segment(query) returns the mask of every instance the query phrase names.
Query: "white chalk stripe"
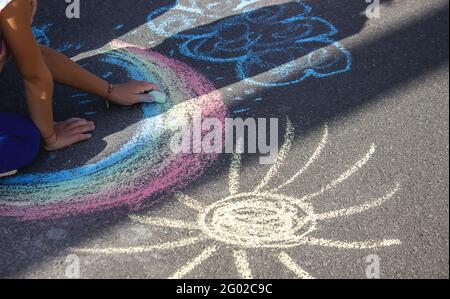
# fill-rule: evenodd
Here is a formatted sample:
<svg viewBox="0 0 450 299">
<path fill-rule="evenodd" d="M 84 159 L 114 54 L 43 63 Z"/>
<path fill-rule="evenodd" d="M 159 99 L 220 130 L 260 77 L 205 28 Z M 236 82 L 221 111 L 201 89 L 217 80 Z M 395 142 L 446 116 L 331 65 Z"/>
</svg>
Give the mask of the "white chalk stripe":
<svg viewBox="0 0 450 299">
<path fill-rule="evenodd" d="M 205 250 L 199 255 L 189 262 L 170 277 L 170 279 L 180 279 L 184 277 L 191 272 L 202 263 L 209 258 L 218 250 L 218 246 L 213 246 L 209 247 Z"/>
<path fill-rule="evenodd" d="M 325 127 L 322 139 L 313 154 L 305 165 L 291 178 L 283 184 L 276 188 L 270 191 L 277 191 L 286 186 L 291 184 L 305 172 L 312 165 L 317 161 L 321 154 L 328 141 L 329 134 L 328 125 L 325 125 Z"/>
<path fill-rule="evenodd" d="M 239 4 L 232 10 L 237 11 L 239 11 L 244 8 L 252 4 L 259 2 L 261 0 L 241 0 Z"/>
<path fill-rule="evenodd" d="M 142 224 L 159 226 L 162 227 L 173 228 L 184 229 L 197 230 L 198 228 L 196 224 L 197 223 L 186 222 L 181 220 L 177 220 L 164 218 L 153 217 L 135 216 L 130 216 L 129 218 L 134 221 Z"/>
<path fill-rule="evenodd" d="M 299 202 L 309 200 L 324 194 L 325 193 L 333 189 L 347 180 L 360 170 L 372 157 L 376 150 L 376 148 L 374 144 L 373 144 L 370 149 L 368 153 L 360 160 L 354 164 L 351 168 L 344 172 L 340 177 L 324 187 L 319 191 L 318 192 L 306 195 L 300 199 L 299 198 Z"/>
<path fill-rule="evenodd" d="M 276 162 L 270 169 L 266 175 L 263 179 L 255 189 L 255 192 L 258 192 L 265 188 L 277 174 L 284 163 L 292 146 L 293 138 L 294 140 L 295 131 L 294 127 L 290 119 L 287 117 L 287 125 L 286 132 L 284 137 L 285 141 L 280 151 Z"/>
<path fill-rule="evenodd" d="M 121 254 L 129 254 L 144 253 L 151 252 L 157 250 L 167 250 L 179 248 L 199 243 L 207 239 L 204 237 L 196 237 L 194 238 L 189 238 L 174 242 L 170 242 L 161 244 L 144 246 L 130 247 L 121 247 L 99 248 L 87 248 L 73 249 L 74 252 L 82 253 L 95 254 L 104 254 L 108 255 Z"/>
<path fill-rule="evenodd" d="M 248 259 L 246 250 L 234 250 L 233 253 L 235 261 L 236 266 L 239 273 L 243 279 L 253 279 L 253 276 L 250 267 Z"/>
<path fill-rule="evenodd" d="M 177 200 L 184 205 L 194 210 L 199 212 L 203 211 L 205 207 L 203 203 L 199 202 L 199 201 L 194 199 L 187 195 L 182 193 L 178 193 L 175 195 Z"/>
<path fill-rule="evenodd" d="M 241 164 L 241 158 L 242 158 L 241 154 L 234 154 L 231 163 L 229 171 L 229 191 L 231 195 L 237 194 L 239 191 L 240 168 Z"/>
<path fill-rule="evenodd" d="M 278 257 L 278 260 L 285 266 L 300 278 L 303 279 L 313 279 L 315 278 L 308 273 L 308 272 L 303 269 L 285 252 L 281 252 Z"/>
<path fill-rule="evenodd" d="M 317 215 L 315 219 L 319 220 L 330 219 L 341 217 L 349 216 L 362 213 L 372 209 L 380 206 L 389 200 L 398 192 L 400 188 L 400 184 L 397 184 L 396 188 L 387 194 L 383 197 L 360 205 L 338 210 Z"/>
<path fill-rule="evenodd" d="M 374 241 L 352 242 L 345 242 L 341 241 L 329 240 L 319 238 L 315 238 L 307 237 L 301 242 L 305 245 L 314 246 L 319 246 L 332 248 L 345 249 L 353 249 L 357 250 L 368 249 L 375 249 L 384 247 L 388 247 L 402 244 L 400 240 L 396 239 L 388 239 L 380 241 Z"/>
</svg>

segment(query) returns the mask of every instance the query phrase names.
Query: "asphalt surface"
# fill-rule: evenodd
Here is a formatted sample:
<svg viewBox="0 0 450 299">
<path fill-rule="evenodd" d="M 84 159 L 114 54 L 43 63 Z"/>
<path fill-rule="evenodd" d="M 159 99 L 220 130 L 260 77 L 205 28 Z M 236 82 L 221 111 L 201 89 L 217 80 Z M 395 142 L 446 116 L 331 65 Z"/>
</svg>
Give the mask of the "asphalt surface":
<svg viewBox="0 0 450 299">
<path fill-rule="evenodd" d="M 398 184 L 398 191 L 380 205 L 352 215 L 340 215 L 319 222 L 315 231 L 307 237 L 344 243 L 370 241 L 395 240 L 394 245 L 369 248 L 345 248 L 304 242 L 287 248 L 278 243 L 271 247 L 260 245 L 247 250 L 244 246 L 214 239 L 174 249 L 135 250 L 199 236 L 205 232 L 200 229 L 173 228 L 130 221 L 129 215 L 148 215 L 148 219 L 165 218 L 196 222 L 196 211 L 181 204 L 171 192 L 147 199 L 153 205 L 134 212 L 122 207 L 105 211 L 53 219 L 23 221 L 10 217 L 0 217 L 0 278 L 66 278 L 75 254 L 80 260 L 80 278 L 166 278 L 175 275 L 191 278 L 239 278 L 250 272 L 253 278 L 294 278 L 305 272 L 316 278 L 366 278 L 367 256 L 379 256 L 380 276 L 384 278 L 448 278 L 449 226 L 448 186 L 449 176 L 449 136 L 448 1 L 396 0 L 383 2 L 380 18 L 368 19 L 365 14 L 366 1 L 304 1 L 313 7 L 312 14 L 332 23 L 339 31 L 334 38 L 352 54 L 351 70 L 324 78 L 308 78 L 302 82 L 279 87 L 255 86 L 243 82 L 236 74 L 234 63 L 215 63 L 186 56 L 181 50 L 179 36 L 162 36 L 146 25 L 149 14 L 164 6 L 174 5 L 173 1 L 90 1 L 82 1 L 80 20 L 68 20 L 65 16 L 65 1 L 50 5 L 42 0 L 35 23 L 36 29 L 45 29 L 47 40 L 40 34 L 40 41 L 58 49 L 100 75 L 109 71 L 108 65 L 100 63 L 92 52 L 117 39 L 155 51 L 183 62 L 205 75 L 220 91 L 234 85 L 234 91 L 223 96 L 232 117 L 280 118 L 280 137 L 285 134 L 287 117 L 292 121 L 295 133 L 285 164 L 277 173 L 272 185 L 285 183 L 305 165 L 323 138 L 324 128 L 328 124 L 328 140 L 320 156 L 295 182 L 281 192 L 296 199 L 325 188 L 376 145 L 376 150 L 365 165 L 348 180 L 311 200 L 317 213 L 325 213 L 363 204 L 384 196 Z M 36 163 L 24 171 L 28 173 L 69 169 L 98 161 L 117 151 L 132 135 L 134 126 L 141 116 L 140 108 L 105 110 L 99 98 L 87 106 L 71 101 L 75 91 L 58 85 L 55 94 L 55 110 L 58 121 L 75 115 L 96 120 L 98 129 L 90 142 L 53 154 L 41 153 Z M 232 155 L 224 154 L 209 167 L 201 178 L 180 191 L 207 206 L 229 196 L 228 178 Z M 0 77 L 1 109 L 25 113 L 22 85 L 13 64 L 9 64 Z M 198 7 L 221 15 L 201 14 L 190 27 L 174 33 L 197 34 L 234 15 L 239 1 L 228 1 L 222 9 L 206 8 L 212 1 L 198 0 Z M 243 156 L 239 183 L 241 192 L 251 192 L 271 167 L 259 164 L 258 155 L 247 154 Z M 270 65 L 276 67 L 286 62 L 276 52 L 269 55 Z M 273 12 L 286 1 L 259 1 Z M 295 15 L 299 4 L 291 1 L 287 14 Z M 126 79 L 123 71 L 114 69 L 116 81 Z M 189 269 L 185 267 L 199 256 L 206 258 Z M 247 265 L 237 262 L 239 253 L 245 252 Z M 160 21 L 171 15 L 169 11 L 157 14 Z M 282 253 L 292 258 L 290 263 L 279 260 Z M 217 250 L 209 257 L 205 252 L 216 246 Z M 268 229 L 279 229 L 276 225 L 265 223 Z M 246 229 L 236 227 L 237 235 Z"/>
</svg>

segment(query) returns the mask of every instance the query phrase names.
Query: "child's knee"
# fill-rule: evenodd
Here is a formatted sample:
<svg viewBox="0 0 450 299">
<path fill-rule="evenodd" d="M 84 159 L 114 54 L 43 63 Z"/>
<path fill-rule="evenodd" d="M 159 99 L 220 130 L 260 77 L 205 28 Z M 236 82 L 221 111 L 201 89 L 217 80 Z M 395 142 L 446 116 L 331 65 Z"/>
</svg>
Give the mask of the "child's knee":
<svg viewBox="0 0 450 299">
<path fill-rule="evenodd" d="M 41 141 L 40 132 L 31 120 L 27 118 L 11 114 L 1 113 L 0 130 L 0 136 L 3 136 L 0 142 L 0 167 L 1 171 L 19 169 L 32 163 L 39 153 Z"/>
</svg>

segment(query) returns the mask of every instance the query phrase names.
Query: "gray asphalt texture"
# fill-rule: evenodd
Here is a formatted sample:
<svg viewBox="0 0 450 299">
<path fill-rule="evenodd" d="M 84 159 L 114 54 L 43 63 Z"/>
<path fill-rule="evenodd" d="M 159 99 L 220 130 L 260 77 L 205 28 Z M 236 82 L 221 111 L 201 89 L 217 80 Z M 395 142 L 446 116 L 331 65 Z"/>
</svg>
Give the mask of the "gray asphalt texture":
<svg viewBox="0 0 450 299">
<path fill-rule="evenodd" d="M 280 183 L 286 181 L 304 165 L 320 140 L 325 122 L 329 124 L 329 142 L 321 157 L 298 182 L 287 187 L 283 193 L 297 198 L 320 189 L 337 177 L 365 153 L 371 144 L 376 144 L 377 152 L 366 166 L 356 175 L 332 192 L 324 194 L 313 203 L 319 211 L 329 211 L 357 205 L 365 200 L 383 195 L 396 182 L 401 182 L 401 189 L 392 199 L 381 206 L 357 215 L 324 221 L 313 235 L 325 239 L 348 241 L 399 239 L 403 244 L 385 248 L 354 250 L 309 246 L 299 246 L 285 250 L 299 266 L 316 278 L 366 278 L 367 256 L 373 254 L 380 256 L 381 277 L 386 278 L 449 278 L 449 135 L 448 0 L 401 0 L 383 1 L 380 19 L 367 19 L 364 13 L 367 4 L 363 0 L 307 1 L 314 9 L 314 14 L 330 21 L 340 30 L 337 38 L 353 55 L 352 71 L 323 79 L 310 78 L 301 83 L 280 88 L 261 89 L 252 98 L 263 97 L 265 101 L 251 103 L 249 112 L 236 117 L 277 117 L 283 120 L 288 116 L 294 124 L 296 135 L 287 163 L 276 179 Z M 196 235 L 192 231 L 137 224 L 128 219 L 129 211 L 122 208 L 104 212 L 53 220 L 22 222 L 8 218 L 0 218 L 0 278 L 66 278 L 67 256 L 74 253 L 74 248 L 130 247 L 173 241 Z M 145 24 L 150 11 L 175 1 L 133 1 L 91 0 L 82 2 L 82 18 L 78 21 L 65 19 L 65 1 L 50 4 L 42 0 L 35 25 L 54 24 L 48 32 L 51 47 L 60 47 L 66 42 L 83 44 L 82 49 L 70 49 L 64 53 L 70 56 L 100 48 L 116 37 L 144 47 L 155 38 Z M 130 134 L 129 128 L 139 117 L 139 108 L 104 110 L 100 100 L 88 108 L 73 106 L 67 98 L 74 92 L 58 85 L 55 94 L 55 110 L 57 119 L 85 115 L 86 109 L 99 109 L 98 116 L 93 116 L 98 128 L 92 141 L 52 155 L 41 153 L 38 160 L 26 172 L 65 169 L 97 160 L 111 153 L 127 140 Z M 206 242 L 172 250 L 157 250 L 145 253 L 108 255 L 100 254 L 78 254 L 81 265 L 81 278 L 167 278 L 211 245 Z M 208 204 L 228 196 L 227 178 L 231 155 L 224 154 L 199 181 L 181 191 Z M 177 51 L 177 40 L 169 38 L 152 49 L 166 55 L 175 49 L 173 57 L 186 63 L 205 75 L 220 88 L 237 82 L 233 67 L 226 64 L 211 65 L 185 57 Z M 218 252 L 187 274 L 186 278 L 240 278 L 233 257 L 233 246 L 223 245 Z M 249 263 L 254 278 L 293 278 L 297 277 L 275 258 L 281 250 L 260 248 L 248 250 Z M 14 66 L 10 64 L 0 76 L 1 109 L 24 111 L 22 84 Z M 176 201 L 173 195 L 168 194 L 158 198 L 148 199 L 156 203 L 138 214 L 175 219 L 194 219 L 195 213 Z M 258 155 L 244 155 L 240 183 L 243 191 L 250 191 L 268 171 L 268 166 L 259 165 Z M 94 72 L 102 73 L 108 70 L 100 65 Z M 285 124 L 281 121 L 280 134 L 284 133 Z M 103 139 L 114 133 L 107 145 Z M 122 29 L 113 30 L 119 23 L 124 25 Z M 286 1 L 273 0 L 273 6 Z M 201 0 L 199 5 L 206 5 L 209 0 Z M 220 76 L 225 78 L 221 81 L 214 80 Z M 242 102 L 235 105 L 238 110 Z"/>
</svg>

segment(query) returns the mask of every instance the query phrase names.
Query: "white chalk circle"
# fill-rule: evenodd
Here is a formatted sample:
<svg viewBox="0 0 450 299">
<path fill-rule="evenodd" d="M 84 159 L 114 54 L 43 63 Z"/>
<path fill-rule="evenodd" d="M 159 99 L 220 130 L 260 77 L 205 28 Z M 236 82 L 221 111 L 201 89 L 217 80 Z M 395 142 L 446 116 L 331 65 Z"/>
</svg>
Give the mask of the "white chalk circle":
<svg viewBox="0 0 450 299">
<path fill-rule="evenodd" d="M 251 248 L 273 248 L 297 246 L 299 242 L 306 234 L 310 232 L 314 225 L 312 210 L 308 204 L 299 204 L 295 203 L 296 199 L 274 194 L 256 193 L 249 193 L 232 196 L 215 203 L 208 207 L 200 216 L 199 222 L 203 232 L 211 238 L 224 243 L 240 247 Z"/>
</svg>

